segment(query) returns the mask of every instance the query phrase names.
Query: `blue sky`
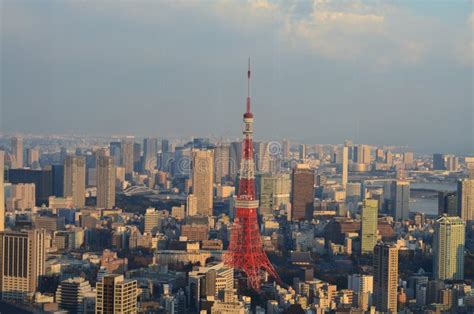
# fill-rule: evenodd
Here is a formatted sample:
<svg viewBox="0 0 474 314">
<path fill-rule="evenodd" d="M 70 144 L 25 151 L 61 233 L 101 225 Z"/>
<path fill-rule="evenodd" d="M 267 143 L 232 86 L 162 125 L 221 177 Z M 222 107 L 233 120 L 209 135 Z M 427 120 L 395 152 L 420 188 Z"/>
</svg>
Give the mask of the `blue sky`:
<svg viewBox="0 0 474 314">
<path fill-rule="evenodd" d="M 154 136 L 209 136 L 238 137 L 241 129 L 241 116 L 245 102 L 247 57 L 251 55 L 253 67 L 252 95 L 256 120 L 256 137 L 263 139 L 287 138 L 308 143 L 341 143 L 347 138 L 363 143 L 407 145 L 419 151 L 474 153 L 473 79 L 474 19 L 472 1 L 336 1 L 325 0 L 305 1 L 149 1 L 139 0 L 117 1 L 24 1 L 2 0 L 1 5 L 1 92 L 0 131 L 54 133 L 127 134 Z"/>
</svg>

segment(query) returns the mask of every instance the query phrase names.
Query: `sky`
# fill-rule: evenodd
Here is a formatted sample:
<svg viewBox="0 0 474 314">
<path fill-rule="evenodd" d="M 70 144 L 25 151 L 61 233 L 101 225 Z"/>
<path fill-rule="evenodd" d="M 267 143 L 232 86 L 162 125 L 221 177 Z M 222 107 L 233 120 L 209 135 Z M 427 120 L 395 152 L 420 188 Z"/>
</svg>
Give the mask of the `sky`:
<svg viewBox="0 0 474 314">
<path fill-rule="evenodd" d="M 252 59 L 252 79 L 251 88 L 256 138 L 270 140 L 285 138 L 304 143 L 341 143 L 348 138 L 357 143 L 403 145 L 418 151 L 474 154 L 474 1 L 447 0 L 379 1 L 333 1 L 329 0 L 297 1 L 218 1 L 204 0 L 184 1 L 0 0 L 0 132 L 58 133 L 99 135 L 174 136 L 214 136 L 226 138 L 240 136 L 246 93 L 247 57 Z"/>
</svg>

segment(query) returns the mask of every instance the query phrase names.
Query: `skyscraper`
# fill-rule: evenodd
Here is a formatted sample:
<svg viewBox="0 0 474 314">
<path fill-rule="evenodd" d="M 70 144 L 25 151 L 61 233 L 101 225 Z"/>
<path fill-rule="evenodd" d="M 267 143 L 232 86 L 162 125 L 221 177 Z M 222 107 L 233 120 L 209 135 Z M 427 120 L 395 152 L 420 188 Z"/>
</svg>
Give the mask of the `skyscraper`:
<svg viewBox="0 0 474 314">
<path fill-rule="evenodd" d="M 292 174 L 291 204 L 291 214 L 292 220 L 310 220 L 313 218 L 314 202 L 314 190 L 315 178 L 314 173 L 307 164 L 297 164 L 294 168 Z"/>
<path fill-rule="evenodd" d="M 257 175 L 257 190 L 259 197 L 260 205 L 258 209 L 260 215 L 272 214 L 273 210 L 277 210 L 281 208 L 288 208 L 290 203 L 291 181 L 290 175 L 286 173 L 274 174 L 265 173 Z"/>
<path fill-rule="evenodd" d="M 137 313 L 137 299 L 138 295 L 137 290 L 137 281 L 135 280 L 124 279 L 124 275 L 113 274 L 103 276 L 101 283 L 99 281 L 96 286 L 97 290 L 96 309 L 96 314 L 123 313 Z"/>
<path fill-rule="evenodd" d="M 349 148 L 345 145 L 344 145 L 341 150 L 342 158 L 342 165 L 341 174 L 342 172 L 341 179 L 341 184 L 344 189 L 346 188 L 348 180 L 348 156 Z"/>
<path fill-rule="evenodd" d="M 357 163 L 360 163 L 367 164 L 371 162 L 371 148 L 369 145 L 359 144 L 361 145 L 354 146 L 353 149 L 353 161 Z"/>
<path fill-rule="evenodd" d="M 144 165 L 142 157 L 142 146 L 140 143 L 136 142 L 134 142 L 133 145 L 133 171 L 138 172 L 142 171 L 144 167 Z"/>
<path fill-rule="evenodd" d="M 121 147 L 122 161 L 122 165 L 125 169 L 125 176 L 127 180 L 131 180 L 133 175 L 133 174 L 134 152 L 133 154 L 134 149 L 133 140 L 130 138 L 126 138 L 122 140 Z"/>
<path fill-rule="evenodd" d="M 361 254 L 372 254 L 375 246 L 377 242 L 378 203 L 378 201 L 374 199 L 364 199 L 363 203 L 361 215 L 361 234 L 360 238 L 361 244 Z"/>
<path fill-rule="evenodd" d="M 445 169 L 444 160 L 444 156 L 443 154 L 435 153 L 437 154 L 433 154 L 433 170 L 443 170 Z"/>
<path fill-rule="evenodd" d="M 441 215 L 446 214 L 449 216 L 456 216 L 458 215 L 458 211 L 457 202 L 458 201 L 456 192 L 440 191 L 438 193 L 438 215 Z"/>
<path fill-rule="evenodd" d="M 304 161 L 306 158 L 306 145 L 304 144 L 300 144 L 298 147 L 299 160 L 300 160 Z"/>
<path fill-rule="evenodd" d="M 377 312 L 378 311 L 393 314 L 397 313 L 397 295 L 398 273 L 398 250 L 395 245 L 379 243 L 375 246 L 373 263 L 374 273 L 374 299 Z"/>
<path fill-rule="evenodd" d="M 26 150 L 27 160 L 27 166 L 34 169 L 39 167 L 40 151 L 38 148 L 29 148 Z"/>
<path fill-rule="evenodd" d="M 461 218 L 443 215 L 436 220 L 433 240 L 434 262 L 433 272 L 435 280 L 464 280 L 464 257 L 465 235 L 465 223 Z"/>
<path fill-rule="evenodd" d="M 213 190 L 214 158 L 214 150 L 193 150 L 192 169 L 192 181 L 193 193 L 197 199 L 197 215 L 212 216 L 213 212 Z"/>
<path fill-rule="evenodd" d="M 169 142 L 167 139 L 163 139 L 161 142 L 161 151 L 164 153 L 166 153 L 170 151 Z"/>
<path fill-rule="evenodd" d="M 121 149 L 122 146 L 121 142 L 111 142 L 109 148 L 110 152 L 110 156 L 111 156 L 114 158 L 115 164 L 117 167 L 122 166 L 122 147 Z"/>
<path fill-rule="evenodd" d="M 397 180 L 393 181 L 390 187 L 391 197 L 390 196 L 391 208 L 391 214 L 395 220 L 404 220 L 409 219 L 409 210 L 410 188 L 410 183 L 407 181 Z"/>
<path fill-rule="evenodd" d="M 369 275 L 357 274 L 352 275 L 348 276 L 348 288 L 356 293 L 358 298 L 358 305 L 361 309 L 366 310 L 372 304 L 373 286 L 373 276 Z"/>
<path fill-rule="evenodd" d="M 4 229 L 5 223 L 5 205 L 4 184 L 4 151 L 0 151 L 0 232 L 3 232 L 5 228 Z"/>
<path fill-rule="evenodd" d="M 157 158 L 156 158 L 158 150 L 158 140 L 155 138 L 145 138 L 144 140 L 143 147 L 144 151 L 143 158 L 143 168 L 145 171 L 149 170 L 149 171 L 154 169 L 157 165 Z"/>
<path fill-rule="evenodd" d="M 269 144 L 266 142 L 256 142 L 255 144 L 254 142 L 255 152 L 256 168 L 258 172 L 262 173 L 266 173 L 270 171 L 270 156 L 268 146 Z"/>
<path fill-rule="evenodd" d="M 230 149 L 230 145 L 225 143 L 219 143 L 215 149 L 214 158 L 214 169 L 215 173 L 214 177 L 215 183 L 220 184 L 223 182 L 221 181 L 228 179 L 229 175 L 229 167 Z"/>
<path fill-rule="evenodd" d="M 8 169 L 8 176 L 9 182 L 13 184 L 26 183 L 35 183 L 35 191 L 36 205 L 41 206 L 48 203 L 49 196 L 53 195 L 53 180 L 52 171 L 47 169 L 43 170 L 19 169 Z"/>
<path fill-rule="evenodd" d="M 14 163 L 12 163 L 12 168 L 22 168 L 23 166 L 23 139 L 20 137 L 13 137 L 11 141 L 12 153 L 14 159 Z"/>
<path fill-rule="evenodd" d="M 0 232 L 0 291 L 3 300 L 14 301 L 25 301 L 28 295 L 32 295 L 37 290 L 39 276 L 45 273 L 46 252 L 45 245 L 46 231 L 36 229 L 24 232 L 10 231 Z"/>
<path fill-rule="evenodd" d="M 66 157 L 64 167 L 64 197 L 72 197 L 74 207 L 79 208 L 83 208 L 85 205 L 85 158 L 81 156 L 74 156 L 70 155 Z"/>
<path fill-rule="evenodd" d="M 282 142 L 282 155 L 283 159 L 288 159 L 290 156 L 290 144 L 289 140 L 284 139 Z"/>
<path fill-rule="evenodd" d="M 231 181 L 235 179 L 237 175 L 240 170 L 240 166 L 242 157 L 242 143 L 240 142 L 232 142 L 230 146 L 229 172 L 230 177 Z"/>
<path fill-rule="evenodd" d="M 469 221 L 474 220 L 474 179 L 463 179 L 458 181 L 457 188 L 457 194 L 458 200 L 457 198 L 458 215 L 465 221 Z"/>
<path fill-rule="evenodd" d="M 113 157 L 103 156 L 99 156 L 97 163 L 97 208 L 113 208 L 115 205 L 115 189 L 116 173 L 115 168 L 114 161 Z"/>
</svg>

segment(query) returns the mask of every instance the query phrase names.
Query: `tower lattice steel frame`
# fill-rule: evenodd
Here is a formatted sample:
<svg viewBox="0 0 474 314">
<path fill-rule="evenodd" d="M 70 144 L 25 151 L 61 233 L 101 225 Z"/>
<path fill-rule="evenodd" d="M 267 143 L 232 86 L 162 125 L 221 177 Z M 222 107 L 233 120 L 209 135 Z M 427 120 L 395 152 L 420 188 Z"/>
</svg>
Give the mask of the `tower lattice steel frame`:
<svg viewBox="0 0 474 314">
<path fill-rule="evenodd" d="M 242 151 L 242 157 L 239 180 L 239 188 L 235 203 L 236 212 L 231 232 L 231 238 L 228 250 L 224 256 L 224 260 L 225 264 L 232 267 L 236 270 L 241 270 L 246 274 L 249 287 L 259 292 L 262 278 L 262 271 L 266 271 L 271 276 L 278 282 L 281 283 L 280 279 L 264 250 L 259 230 L 257 218 L 257 209 L 260 202 L 256 199 L 255 184 L 255 167 L 253 153 L 253 115 L 251 111 L 250 88 L 250 79 L 251 75 L 249 58 L 248 70 L 247 74 L 248 78 L 248 91 L 246 107 L 246 111 L 243 116 L 244 125 Z"/>
</svg>

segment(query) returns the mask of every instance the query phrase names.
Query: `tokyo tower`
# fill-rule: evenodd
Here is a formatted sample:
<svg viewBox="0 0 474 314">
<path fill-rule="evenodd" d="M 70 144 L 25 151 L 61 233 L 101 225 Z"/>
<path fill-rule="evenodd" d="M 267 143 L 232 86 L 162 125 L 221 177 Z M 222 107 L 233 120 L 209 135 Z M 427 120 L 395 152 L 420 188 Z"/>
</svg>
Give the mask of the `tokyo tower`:
<svg viewBox="0 0 474 314">
<path fill-rule="evenodd" d="M 248 91 L 246 107 L 246 111 L 243 116 L 244 125 L 242 151 L 242 159 L 240 168 L 239 185 L 238 193 L 235 203 L 236 212 L 231 233 L 231 238 L 227 253 L 223 256 L 225 264 L 232 267 L 236 270 L 241 270 L 246 274 L 249 288 L 259 292 L 262 276 L 262 271 L 266 272 L 274 278 L 277 282 L 281 281 L 274 268 L 263 249 L 257 218 L 257 209 L 260 202 L 256 199 L 255 184 L 255 167 L 253 155 L 253 115 L 251 111 L 250 88 L 250 79 L 251 75 L 249 58 L 248 70 L 247 74 L 248 78 Z"/>
</svg>

